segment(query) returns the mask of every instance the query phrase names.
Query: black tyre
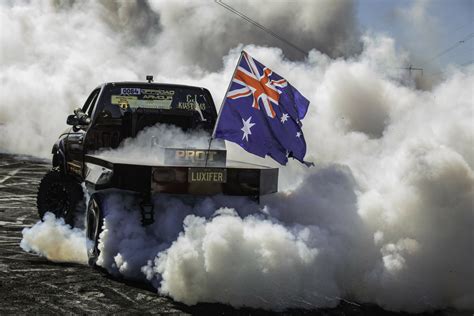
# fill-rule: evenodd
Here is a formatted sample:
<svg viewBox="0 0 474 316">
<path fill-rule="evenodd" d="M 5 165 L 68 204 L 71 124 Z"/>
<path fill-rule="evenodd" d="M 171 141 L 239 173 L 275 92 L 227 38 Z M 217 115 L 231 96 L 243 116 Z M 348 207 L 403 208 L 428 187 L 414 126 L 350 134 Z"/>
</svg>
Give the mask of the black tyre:
<svg viewBox="0 0 474 316">
<path fill-rule="evenodd" d="M 40 183 L 37 195 L 37 207 L 40 218 L 43 219 L 46 212 L 53 212 L 57 218 L 63 218 L 66 223 L 74 227 L 74 223 L 75 217 L 80 211 L 84 209 L 84 197 L 81 185 L 73 178 L 62 174 L 59 169 L 51 169 L 43 178 Z"/>
<path fill-rule="evenodd" d="M 100 254 L 100 250 L 98 248 L 99 240 L 99 236 L 102 231 L 104 220 L 104 216 L 102 206 L 102 197 L 97 194 L 93 194 L 90 198 L 89 204 L 87 208 L 86 215 L 86 234 L 87 238 L 92 242 L 90 244 L 88 241 L 88 247 L 87 251 L 89 260 L 89 265 L 96 267 L 96 263 L 98 258 Z"/>
</svg>

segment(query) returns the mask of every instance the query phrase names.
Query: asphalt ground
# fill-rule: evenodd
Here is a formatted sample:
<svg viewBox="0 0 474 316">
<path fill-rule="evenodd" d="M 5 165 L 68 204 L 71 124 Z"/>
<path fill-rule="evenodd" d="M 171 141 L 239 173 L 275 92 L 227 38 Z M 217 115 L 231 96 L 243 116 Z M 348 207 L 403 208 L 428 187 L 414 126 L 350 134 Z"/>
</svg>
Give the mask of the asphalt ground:
<svg viewBox="0 0 474 316">
<path fill-rule="evenodd" d="M 221 304 L 201 304 L 189 306 L 175 302 L 171 298 L 160 296 L 149 284 L 135 283 L 115 278 L 105 273 L 83 265 L 51 262 L 40 256 L 24 252 L 19 246 L 22 236 L 22 229 L 31 226 L 37 222 L 36 195 L 37 187 L 42 177 L 50 167 L 49 162 L 28 157 L 0 153 L 0 315 L 39 314 L 55 315 L 74 314 L 157 314 L 256 315 L 272 314 L 267 311 L 247 308 L 237 309 Z M 341 301 L 338 307 L 330 309 L 306 310 L 288 310 L 281 314 L 334 315 L 408 315 L 404 313 L 387 312 L 375 305 Z M 427 315 L 472 315 L 450 310 L 432 312 Z"/>
</svg>

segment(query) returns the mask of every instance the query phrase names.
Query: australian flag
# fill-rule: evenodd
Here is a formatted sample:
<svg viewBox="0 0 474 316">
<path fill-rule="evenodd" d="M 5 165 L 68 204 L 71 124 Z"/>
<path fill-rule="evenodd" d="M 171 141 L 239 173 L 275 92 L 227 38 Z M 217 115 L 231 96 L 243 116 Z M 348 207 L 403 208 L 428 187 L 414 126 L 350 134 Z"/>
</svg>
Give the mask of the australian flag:
<svg viewBox="0 0 474 316">
<path fill-rule="evenodd" d="M 308 100 L 286 80 L 253 58 L 247 53 L 243 51 L 224 101 L 214 134 L 214 138 L 221 138 L 238 144 L 247 151 L 261 157 L 268 155 L 281 164 L 286 165 L 289 156 L 306 164 L 311 165 L 303 160 L 306 153 L 306 144 L 302 130 L 301 120 L 305 117 L 309 104 Z"/>
</svg>

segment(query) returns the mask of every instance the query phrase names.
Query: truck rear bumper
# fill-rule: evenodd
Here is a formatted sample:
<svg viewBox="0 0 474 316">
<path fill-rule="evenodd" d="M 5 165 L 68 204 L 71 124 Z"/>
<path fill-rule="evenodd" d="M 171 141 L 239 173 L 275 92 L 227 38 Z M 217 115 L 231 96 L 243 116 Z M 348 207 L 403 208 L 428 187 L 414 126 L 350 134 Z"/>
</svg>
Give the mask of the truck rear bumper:
<svg viewBox="0 0 474 316">
<path fill-rule="evenodd" d="M 145 193 L 160 193 L 206 195 L 214 195 L 219 194 L 243 196 L 259 196 L 277 192 L 278 188 L 278 168 L 214 168 L 175 166 L 154 166 L 136 165 L 121 163 L 115 163 L 93 156 L 86 156 L 86 184 L 94 191 L 109 188 L 113 188 Z"/>
</svg>

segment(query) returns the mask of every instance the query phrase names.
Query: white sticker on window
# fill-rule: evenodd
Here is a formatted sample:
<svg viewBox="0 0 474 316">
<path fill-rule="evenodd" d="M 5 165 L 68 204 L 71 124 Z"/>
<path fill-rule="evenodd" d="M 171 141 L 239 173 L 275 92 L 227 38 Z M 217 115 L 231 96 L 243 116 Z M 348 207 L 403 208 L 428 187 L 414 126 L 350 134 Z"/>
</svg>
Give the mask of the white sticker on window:
<svg viewBox="0 0 474 316">
<path fill-rule="evenodd" d="M 121 88 L 121 95 L 140 95 L 141 93 L 141 89 L 139 88 Z"/>
</svg>

